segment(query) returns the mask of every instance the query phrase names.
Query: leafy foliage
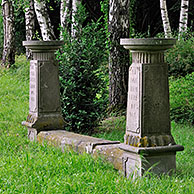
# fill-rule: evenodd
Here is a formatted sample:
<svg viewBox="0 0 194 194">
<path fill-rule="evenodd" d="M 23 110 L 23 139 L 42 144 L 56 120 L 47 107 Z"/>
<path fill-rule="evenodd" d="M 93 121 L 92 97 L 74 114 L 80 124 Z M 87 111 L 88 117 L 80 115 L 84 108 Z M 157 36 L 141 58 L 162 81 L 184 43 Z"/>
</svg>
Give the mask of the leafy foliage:
<svg viewBox="0 0 194 194">
<path fill-rule="evenodd" d="M 170 95 L 171 113 L 171 118 L 177 122 L 182 122 L 180 123 L 188 122 L 194 124 L 194 73 L 190 74 L 189 74 L 184 77 L 178 78 L 172 78 L 171 76 L 170 83 Z"/>
<path fill-rule="evenodd" d="M 85 18 L 86 20 L 87 15 L 83 6 L 80 6 L 76 15 L 75 16 L 75 22 L 73 26 L 76 33 L 75 37 L 71 37 L 71 36 L 67 31 L 63 31 L 64 45 L 60 53 L 58 53 L 58 59 L 60 62 L 60 70 L 61 92 L 62 109 L 64 118 L 67 124 L 66 129 L 75 131 L 76 132 L 85 132 L 90 133 L 97 124 L 102 115 L 105 106 L 104 101 L 105 94 L 104 85 L 106 85 L 104 81 L 103 68 L 102 66 L 104 61 L 106 60 L 105 39 L 105 33 L 99 21 L 89 23 L 84 26 Z"/>
<path fill-rule="evenodd" d="M 167 52 L 166 57 L 167 62 L 169 65 L 169 75 L 175 76 L 176 77 L 181 76 L 185 76 L 185 75 L 193 72 L 194 70 L 194 33 L 186 33 L 177 43 L 174 47 Z"/>
</svg>

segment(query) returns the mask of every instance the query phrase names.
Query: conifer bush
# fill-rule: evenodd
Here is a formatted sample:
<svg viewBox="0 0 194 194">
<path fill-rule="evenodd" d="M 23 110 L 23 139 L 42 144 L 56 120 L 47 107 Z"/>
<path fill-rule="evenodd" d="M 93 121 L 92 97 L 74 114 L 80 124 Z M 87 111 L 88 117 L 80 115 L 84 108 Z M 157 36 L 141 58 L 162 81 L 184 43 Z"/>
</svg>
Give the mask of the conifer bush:
<svg viewBox="0 0 194 194">
<path fill-rule="evenodd" d="M 85 25 L 87 14 L 84 7 L 80 6 L 74 19 L 75 21 L 73 27 L 76 33 L 73 38 L 68 32 L 64 30 L 63 33 L 64 44 L 60 52 L 58 52 L 58 58 L 60 65 L 60 78 L 61 88 L 60 90 L 61 94 L 62 110 L 64 118 L 66 124 L 65 129 L 70 130 L 75 132 L 88 133 L 90 134 L 98 123 L 99 120 L 102 116 L 103 112 L 106 108 L 106 97 L 105 93 L 106 85 L 104 77 L 103 63 L 107 61 L 106 44 L 105 46 L 106 36 L 105 31 L 102 27 L 100 21 L 95 22 L 93 21 Z"/>
</svg>

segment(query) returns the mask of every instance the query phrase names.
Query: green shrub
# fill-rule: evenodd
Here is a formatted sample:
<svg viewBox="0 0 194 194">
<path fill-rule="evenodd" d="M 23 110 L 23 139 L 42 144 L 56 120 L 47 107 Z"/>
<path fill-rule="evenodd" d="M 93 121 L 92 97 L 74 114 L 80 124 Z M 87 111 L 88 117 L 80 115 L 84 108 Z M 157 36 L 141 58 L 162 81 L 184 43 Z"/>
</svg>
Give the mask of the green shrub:
<svg viewBox="0 0 194 194">
<path fill-rule="evenodd" d="M 60 72 L 61 92 L 62 110 L 64 118 L 67 124 L 66 129 L 74 131 L 74 132 L 91 133 L 93 129 L 97 124 L 102 115 L 102 113 L 105 108 L 105 90 L 102 88 L 106 88 L 105 79 L 104 77 L 102 64 L 106 61 L 107 56 L 105 48 L 105 39 L 106 35 L 103 28 L 99 21 L 89 23 L 84 26 L 87 15 L 83 6 L 80 6 L 76 15 L 75 16 L 75 22 L 74 29 L 76 32 L 76 36 L 72 38 L 66 30 L 63 33 L 64 44 L 60 54 L 58 52 L 58 59 L 60 63 Z"/>
<path fill-rule="evenodd" d="M 171 77 L 170 80 L 170 96 L 171 114 L 171 119 L 177 122 L 183 123 L 186 122 L 190 122 L 188 123 L 194 124 L 194 73 L 190 74 L 189 74 L 184 77 L 179 78 L 175 78 Z"/>
<path fill-rule="evenodd" d="M 194 70 L 194 33 L 188 33 L 183 37 L 181 37 L 181 38 L 173 48 L 169 50 L 168 51 L 166 54 L 166 58 L 167 62 L 169 65 L 169 75 L 172 76 L 178 77 L 179 76 L 185 76 L 185 75 L 193 72 Z"/>
</svg>

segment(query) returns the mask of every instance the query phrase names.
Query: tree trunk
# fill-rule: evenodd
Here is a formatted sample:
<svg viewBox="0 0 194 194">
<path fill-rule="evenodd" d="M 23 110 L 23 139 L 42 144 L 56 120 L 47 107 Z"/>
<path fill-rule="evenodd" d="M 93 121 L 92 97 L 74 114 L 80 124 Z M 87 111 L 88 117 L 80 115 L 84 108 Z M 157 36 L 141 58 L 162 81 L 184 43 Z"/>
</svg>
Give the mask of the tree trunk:
<svg viewBox="0 0 194 194">
<path fill-rule="evenodd" d="M 8 0 L 3 0 L 2 3 L 3 19 L 4 37 L 3 55 L 2 58 L 2 66 L 9 68 L 11 65 L 15 63 L 15 36 L 14 19 L 14 9 L 12 5 L 12 1 Z"/>
<path fill-rule="evenodd" d="M 181 3 L 180 19 L 179 22 L 179 38 L 181 34 L 187 30 L 188 16 L 189 0 L 182 0 Z"/>
<path fill-rule="evenodd" d="M 55 35 L 54 34 L 53 25 L 52 27 L 51 23 L 48 13 L 46 5 L 46 1 L 44 0 L 40 1 L 38 0 L 34 0 L 34 3 L 35 11 L 39 25 L 41 30 L 41 34 L 44 41 L 52 40 L 56 39 Z"/>
<path fill-rule="evenodd" d="M 29 2 L 29 6 L 26 8 L 25 12 L 25 16 L 26 32 L 26 40 L 28 41 L 32 40 L 35 34 L 35 17 L 34 4 L 34 0 L 30 0 Z M 29 49 L 26 48 L 26 55 L 27 59 L 30 59 L 32 55 Z"/>
<path fill-rule="evenodd" d="M 71 27 L 69 21 L 71 18 L 72 2 L 72 0 L 61 0 L 60 15 L 61 27 L 62 29 L 66 29 L 70 34 L 71 32 Z M 62 31 L 61 33 L 61 38 L 62 36 Z"/>
<path fill-rule="evenodd" d="M 75 19 L 75 15 L 77 11 L 78 7 L 81 3 L 81 0 L 72 0 L 72 20 L 71 33 L 72 37 L 76 37 L 76 32 L 75 25 L 76 27 Z"/>
<path fill-rule="evenodd" d="M 109 66 L 109 93 L 110 111 L 117 111 L 121 110 L 126 107 L 127 103 L 128 79 L 129 57 L 129 51 L 128 51 L 121 46 L 120 45 L 120 38 L 129 38 L 129 30 L 130 32 L 129 23 L 129 9 L 130 1 L 128 0 L 110 0 L 109 3 L 109 23 L 110 43 Z"/>
<path fill-rule="evenodd" d="M 165 36 L 165 38 L 171 38 L 172 36 L 172 34 L 169 20 L 168 15 L 167 7 L 166 2 L 166 0 L 160 0 L 160 4 L 161 14 L 163 25 Z"/>
</svg>

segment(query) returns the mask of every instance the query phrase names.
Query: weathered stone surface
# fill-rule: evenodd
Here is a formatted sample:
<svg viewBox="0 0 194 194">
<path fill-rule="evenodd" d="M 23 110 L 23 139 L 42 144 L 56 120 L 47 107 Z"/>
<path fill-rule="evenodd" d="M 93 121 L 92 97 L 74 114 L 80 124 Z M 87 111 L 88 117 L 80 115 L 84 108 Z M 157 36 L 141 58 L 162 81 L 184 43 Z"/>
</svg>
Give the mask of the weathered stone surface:
<svg viewBox="0 0 194 194">
<path fill-rule="evenodd" d="M 48 57 L 47 59 L 54 56 L 54 52 L 58 49 L 62 47 L 61 46 L 65 43 L 62 41 L 42 41 L 34 40 L 32 41 L 23 41 L 23 46 L 27 47 L 31 50 L 33 51 L 34 55 L 33 54 L 33 59 L 35 58 L 40 59 L 36 57 L 38 56 L 36 55 L 43 55 L 44 52 Z M 49 55 L 51 54 L 52 52 L 52 55 Z M 44 58 L 45 60 L 45 55 Z M 50 54 L 48 54 L 49 52 Z"/>
<path fill-rule="evenodd" d="M 141 176 L 147 171 L 151 172 L 158 175 L 166 174 L 171 175 L 176 169 L 176 154 L 175 152 L 171 152 L 163 154 L 162 153 L 155 155 L 142 156 L 142 155 L 131 153 L 130 154 L 125 152 L 125 154 L 123 157 L 123 170 L 125 174 L 126 177 L 132 177 L 134 178 L 138 176 Z"/>
<path fill-rule="evenodd" d="M 129 85 L 128 94 L 127 117 L 126 129 L 125 142 L 126 144 L 138 147 L 163 146 L 174 145 L 175 143 L 170 130 L 169 96 L 168 75 L 168 69 L 167 65 L 164 61 L 164 51 L 168 48 L 172 47 L 176 41 L 173 39 L 121 39 L 121 44 L 126 48 L 131 50 L 132 54 L 132 59 L 133 63 L 129 69 Z"/>
<path fill-rule="evenodd" d="M 82 135 L 62 130 L 56 130 L 58 131 L 51 130 L 53 131 L 42 131 L 38 134 L 37 138 L 38 142 L 42 144 L 47 143 L 47 144 L 56 146 L 61 147 L 62 151 L 65 149 L 71 149 L 79 153 L 83 153 L 85 152 L 89 154 L 91 154 L 95 157 L 101 156 L 113 164 L 115 168 L 121 171 L 123 171 L 123 155 L 125 151 L 119 148 L 120 142 L 118 141 L 113 141 L 105 140 L 98 138 Z"/>
<path fill-rule="evenodd" d="M 176 44 L 176 40 L 175 39 L 157 38 L 151 38 L 133 39 L 125 38 L 120 40 L 120 44 L 126 49 L 128 49 L 133 52 L 134 51 L 164 51 L 170 48 L 172 48 L 173 45 Z"/>
<path fill-rule="evenodd" d="M 120 144 L 120 142 L 118 141 L 113 141 L 105 140 L 98 138 L 88 136 L 84 135 L 77 134 L 72 132 L 70 132 L 63 130 L 54 130 L 50 131 L 43 131 L 39 133 L 38 137 L 38 141 L 42 143 L 45 141 L 53 145 L 62 147 L 67 146 L 71 147 L 74 151 L 78 151 L 81 153 L 85 152 L 88 153 L 92 153 L 96 146 L 106 145 L 113 144 Z"/>
<path fill-rule="evenodd" d="M 124 168 L 123 170 L 123 158 L 125 151 L 119 148 L 121 147 L 118 147 L 122 144 L 108 144 L 106 145 L 100 145 L 96 146 L 92 153 L 91 154 L 95 157 L 101 156 L 101 157 L 105 158 L 105 159 L 113 164 L 114 168 L 122 172 L 123 172 Z"/>
<path fill-rule="evenodd" d="M 28 127 L 28 135 L 31 140 L 36 140 L 43 144 L 46 142 L 51 145 L 58 146 L 63 150 L 68 147 L 79 153 L 85 152 L 91 154 L 96 157 L 100 155 L 112 163 L 116 169 L 123 171 L 127 177 L 133 176 L 142 176 L 145 171 L 149 170 L 156 174 L 169 174 L 176 169 L 176 152 L 184 150 L 183 146 L 176 145 L 170 131 L 169 104 L 168 79 L 167 65 L 164 62 L 164 50 L 171 47 L 175 40 L 157 39 L 140 40 L 130 39 L 125 39 L 120 42 L 128 49 L 132 49 L 132 53 L 133 63 L 129 70 L 129 85 L 127 115 L 127 125 L 124 145 L 117 141 L 111 141 L 73 133 L 62 130 L 64 122 L 61 115 L 59 96 L 58 75 L 58 68 L 54 58 L 54 51 L 60 44 L 49 42 L 48 45 L 44 42 L 26 42 L 25 45 L 32 49 L 33 57 L 30 69 L 30 108 L 27 120 L 23 124 Z"/>
<path fill-rule="evenodd" d="M 159 175 L 164 173 L 169 174 L 176 169 L 175 157 L 176 151 L 183 151 L 183 146 L 178 145 L 170 146 L 150 147 L 140 148 L 132 146 L 129 146 L 118 141 L 113 141 L 105 140 L 88 136 L 78 134 L 61 130 L 51 131 L 42 131 L 38 134 L 37 138 L 38 142 L 44 145 L 45 143 L 56 146 L 60 147 L 64 152 L 64 149 L 71 149 L 79 153 L 83 153 L 85 152 L 91 154 L 95 157 L 99 157 L 100 156 L 112 163 L 115 168 L 116 169 L 124 173 L 127 177 L 134 176 L 142 176 L 145 171 L 149 169 L 154 173 Z"/>
<path fill-rule="evenodd" d="M 132 177 L 141 176 L 147 171 L 149 171 L 153 173 L 158 175 L 165 174 L 171 175 L 172 173 L 176 171 L 176 152 L 179 151 L 183 151 L 184 147 L 180 145 L 163 146 L 149 147 L 137 147 L 131 146 L 124 144 L 120 144 L 119 146 L 124 152 L 123 157 L 122 155 L 123 163 L 123 170 L 125 174 L 126 177 Z"/>
<path fill-rule="evenodd" d="M 170 152 L 183 151 L 184 149 L 184 147 L 180 145 L 175 145 L 165 146 L 149 147 L 141 147 L 129 146 L 125 144 L 120 144 L 119 146 L 122 150 L 133 153 L 138 154 L 146 155 L 149 154 L 153 154 L 166 153 Z"/>
<path fill-rule="evenodd" d="M 37 130 L 34 128 L 29 128 L 28 126 L 28 137 L 30 141 L 35 141 L 36 143 L 37 139 Z"/>
<path fill-rule="evenodd" d="M 29 129 L 29 134 L 35 134 L 32 129 L 36 129 L 37 133 L 42 130 L 57 129 L 63 129 L 64 121 L 61 114 L 60 95 L 59 80 L 58 65 L 55 59 L 55 53 L 56 49 L 60 48 L 63 43 L 62 41 L 24 41 L 22 44 L 32 51 L 32 56 L 33 60 L 31 60 L 30 65 L 30 85 L 29 108 L 29 114 L 26 121 L 22 123 L 25 127 L 26 125 Z M 30 135 L 29 138 L 33 139 Z"/>
<path fill-rule="evenodd" d="M 126 176 L 136 175 L 137 176 L 141 176 L 145 171 L 149 169 L 156 174 L 168 173 L 176 169 L 176 152 L 184 150 L 183 146 L 177 145 L 176 144 L 172 135 L 171 134 L 170 117 L 169 96 L 168 73 L 168 67 L 164 60 L 164 51 L 167 49 L 172 47 L 176 40 L 172 39 L 121 39 L 121 45 L 132 52 L 132 64 L 129 70 L 129 82 L 128 97 L 127 114 L 126 133 L 124 138 L 125 143 L 120 145 L 120 148 L 126 152 L 123 161 L 123 169 Z"/>
</svg>

